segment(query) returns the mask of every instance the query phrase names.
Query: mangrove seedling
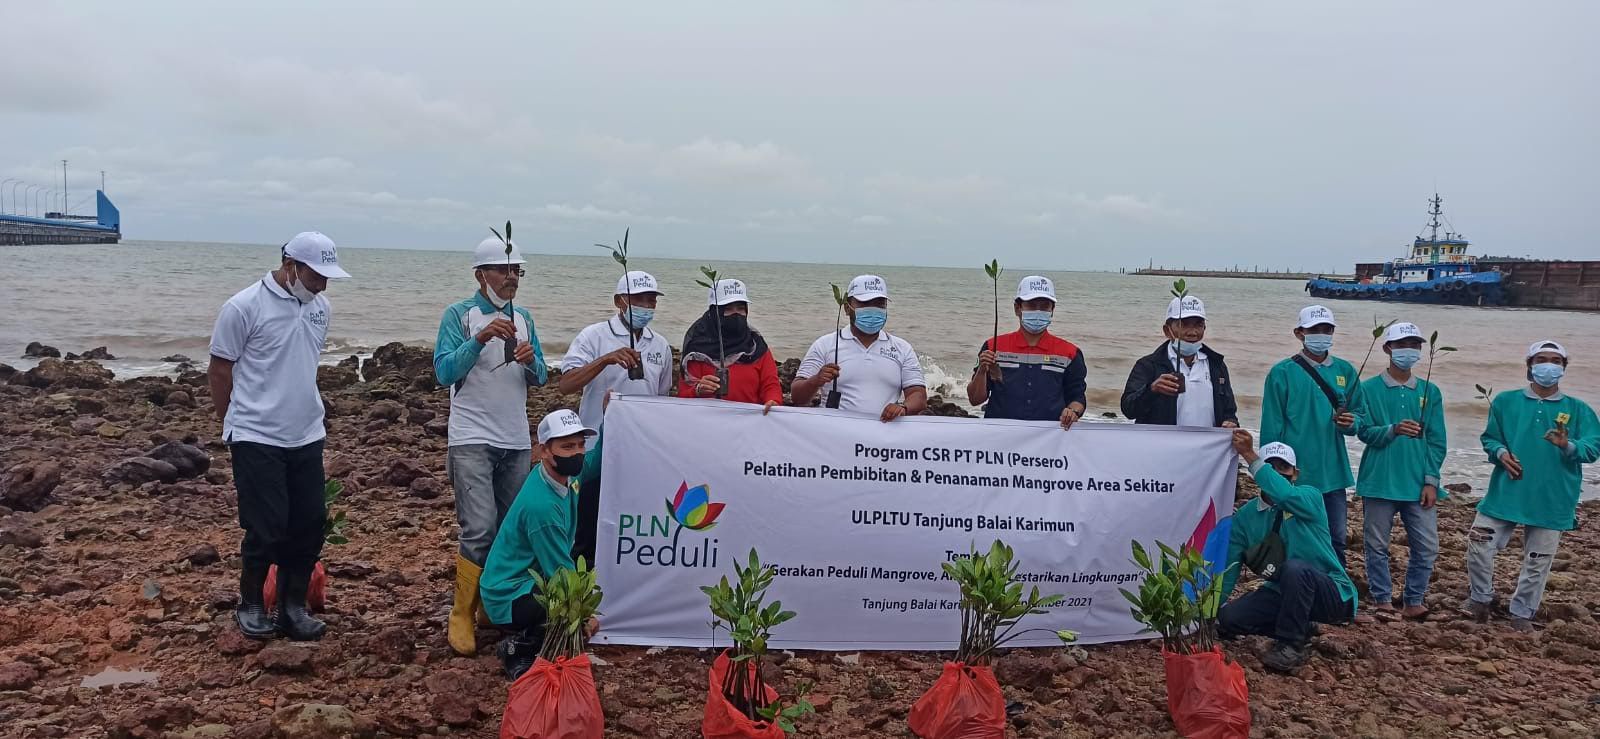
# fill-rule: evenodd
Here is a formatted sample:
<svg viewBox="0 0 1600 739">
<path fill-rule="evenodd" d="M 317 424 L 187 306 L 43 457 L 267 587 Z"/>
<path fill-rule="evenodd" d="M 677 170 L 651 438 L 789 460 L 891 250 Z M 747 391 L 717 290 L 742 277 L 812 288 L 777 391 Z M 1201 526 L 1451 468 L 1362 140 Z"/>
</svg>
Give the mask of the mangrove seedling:
<svg viewBox="0 0 1600 739">
<path fill-rule="evenodd" d="M 490 230 L 502 242 L 506 259 L 506 268 L 509 272 L 513 267 L 511 260 L 513 251 L 512 232 L 512 223 L 508 220 L 505 224 L 505 231 L 504 235 L 497 231 L 491 226 Z M 504 360 L 500 366 L 516 363 L 516 350 L 519 342 L 514 338 L 508 341 L 503 342 L 504 348 Z M 515 323 L 515 315 L 511 300 L 507 300 L 505 311 L 508 317 Z"/>
<path fill-rule="evenodd" d="M 1482 400 L 1488 403 L 1492 403 L 1493 397 L 1493 387 L 1479 384 L 1475 384 L 1474 387 L 1478 394 L 1473 398 L 1477 400 Z"/>
<path fill-rule="evenodd" d="M 1429 350 L 1428 363 L 1424 380 L 1424 389 L 1420 402 L 1420 407 L 1425 411 L 1427 397 L 1426 386 L 1431 383 L 1431 371 L 1437 354 L 1458 351 L 1454 346 L 1439 346 L 1437 342 L 1439 334 L 1433 330 L 1428 341 Z"/>
<path fill-rule="evenodd" d="M 336 545 L 342 545 L 348 543 L 348 539 L 344 533 L 344 528 L 347 522 L 346 512 L 342 511 L 335 513 L 333 505 L 338 497 L 342 492 L 342 482 L 336 479 L 329 479 L 325 481 L 323 495 L 326 514 L 324 530 L 324 539 L 327 544 Z"/>
<path fill-rule="evenodd" d="M 998 293 L 999 276 L 1003 270 L 995 259 L 983 266 L 984 271 L 991 280 L 994 294 L 994 320 L 992 338 L 989 349 L 998 353 L 999 300 Z M 1003 374 L 997 365 L 991 365 L 988 375 L 990 379 L 996 382 L 1003 382 Z"/>
<path fill-rule="evenodd" d="M 584 557 L 577 557 L 574 568 L 562 568 L 546 579 L 533 569 L 528 570 L 534 580 L 533 598 L 544 608 L 546 615 L 545 636 L 538 656 L 548 661 L 574 658 L 585 652 L 589 635 L 588 624 L 600 614 L 598 610 L 604 594 L 596 581 L 596 573 L 587 567 Z"/>
<path fill-rule="evenodd" d="M 814 708 L 802 697 L 786 708 L 779 702 L 769 703 L 766 698 L 767 686 L 764 682 L 762 668 L 773 628 L 794 618 L 796 612 L 784 610 L 780 601 L 765 602 L 766 592 L 774 579 L 776 570 L 760 561 L 756 550 L 750 549 L 747 564 L 734 563 L 736 581 L 730 582 L 725 574 L 716 585 L 699 588 L 708 597 L 713 629 L 726 629 L 734 644 L 730 656 L 731 666 L 721 687 L 723 694 L 734 707 L 753 721 L 767 720 L 778 723 L 786 732 L 793 731 L 793 720 Z"/>
<path fill-rule="evenodd" d="M 1364 374 L 1365 367 L 1375 350 L 1377 344 L 1389 327 L 1396 323 L 1398 319 L 1392 319 L 1386 323 L 1379 323 L 1377 316 L 1374 315 L 1374 326 L 1371 332 L 1372 338 L 1367 352 L 1358 370 L 1355 383 L 1358 387 Z M 1344 401 L 1336 410 L 1336 415 L 1348 412 L 1348 407 Z M 1356 389 L 1350 388 L 1341 400 L 1348 401 L 1349 393 L 1353 393 Z"/>
<path fill-rule="evenodd" d="M 1173 282 L 1171 294 L 1178 302 L 1178 319 L 1181 323 L 1183 316 L 1183 301 L 1188 295 L 1186 279 L 1181 278 Z M 1186 391 L 1186 376 L 1179 364 L 1180 359 L 1173 362 L 1173 370 L 1172 375 L 1176 378 L 1180 395 Z M 1169 340 L 1178 340 L 1175 330 L 1168 335 Z"/>
<path fill-rule="evenodd" d="M 1063 595 L 1042 595 L 1036 585 L 1024 596 L 1023 584 L 1017 576 L 1018 566 L 1012 548 L 995 539 L 987 553 L 979 553 L 974 547 L 967 556 L 958 556 L 955 561 L 942 564 L 942 569 L 960 588 L 961 632 L 956 661 L 972 666 L 987 665 L 993 652 L 1023 634 L 1046 629 L 1032 629 L 1016 632 L 1016 627 L 1022 618 L 1029 615 L 1042 615 L 1062 601 Z M 1077 633 L 1062 630 L 1053 632 L 1064 644 L 1076 641 Z"/>
<path fill-rule="evenodd" d="M 700 266 L 700 272 L 710 281 L 696 280 L 696 283 L 707 288 L 711 294 L 711 307 L 715 318 L 719 349 L 719 354 L 717 364 L 717 376 L 720 383 L 715 396 L 719 398 L 725 397 L 728 391 L 729 381 L 727 363 L 722 334 L 722 306 L 717 303 L 719 296 L 719 274 L 717 270 L 713 270 L 706 266 Z"/>
<path fill-rule="evenodd" d="M 631 283 L 628 274 L 628 237 L 631 229 L 625 229 L 624 238 L 613 245 L 595 244 L 595 246 L 610 251 L 615 261 L 621 265 L 624 271 L 624 284 L 628 307 L 623 313 L 623 320 L 629 329 L 629 349 L 636 349 L 636 343 L 635 334 L 639 331 L 633 325 L 633 317 Z M 643 364 L 635 363 L 628 371 L 629 380 L 644 380 Z"/>
<path fill-rule="evenodd" d="M 843 311 L 846 301 L 844 293 L 837 284 L 830 283 L 832 290 L 833 297 L 837 305 L 835 339 L 835 349 L 833 359 L 833 363 L 837 366 L 839 358 L 841 326 Z M 828 408 L 839 408 L 842 397 L 838 387 L 838 382 L 836 377 L 829 391 L 824 405 Z"/>
<path fill-rule="evenodd" d="M 1214 650 L 1217 645 L 1217 616 L 1224 598 L 1222 586 L 1227 571 L 1212 573 L 1208 563 L 1196 549 L 1185 545 L 1180 553 L 1157 541 L 1160 558 L 1155 561 L 1138 541 L 1132 541 L 1133 563 L 1146 573 L 1137 594 L 1124 589 L 1118 589 L 1130 603 L 1132 616 L 1148 630 L 1160 636 L 1165 650 L 1179 654 L 1194 654 Z"/>
</svg>

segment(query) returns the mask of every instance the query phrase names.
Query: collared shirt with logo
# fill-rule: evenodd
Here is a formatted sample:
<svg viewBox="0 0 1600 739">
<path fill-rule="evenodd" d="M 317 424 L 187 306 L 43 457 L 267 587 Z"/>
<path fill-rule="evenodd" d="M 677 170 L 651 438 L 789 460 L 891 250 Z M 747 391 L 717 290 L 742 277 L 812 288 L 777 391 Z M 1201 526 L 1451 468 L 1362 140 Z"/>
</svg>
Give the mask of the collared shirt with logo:
<svg viewBox="0 0 1600 739">
<path fill-rule="evenodd" d="M 834 362 L 835 341 L 837 337 L 839 369 L 838 388 L 841 395 L 840 409 L 856 413 L 879 415 L 887 405 L 901 400 L 904 389 L 926 386 L 924 376 L 918 357 L 908 341 L 881 330 L 870 345 L 864 345 L 848 327 L 818 338 L 807 351 L 796 373 L 797 380 L 816 376 L 823 366 Z M 820 391 L 825 393 L 833 389 L 830 382 Z"/>
<path fill-rule="evenodd" d="M 450 306 L 444 311 L 435 345 L 434 368 L 437 381 L 450 389 L 449 445 L 486 444 L 500 449 L 522 450 L 531 448 L 527 407 L 527 389 L 529 385 L 544 385 L 548 373 L 532 317 L 523 306 L 512 305 L 517 341 L 531 344 L 535 356 L 529 365 L 505 364 L 505 340 L 497 337 L 484 344 L 477 342 L 476 334 L 495 319 L 508 317 L 505 309 L 496 309 L 479 290 L 468 298 Z"/>
<path fill-rule="evenodd" d="M 326 339 L 331 310 L 329 302 L 321 293 L 303 305 L 268 273 L 264 278 L 232 296 L 221 308 L 212 333 L 209 354 L 233 362 L 233 388 L 223 425 L 224 441 L 258 443 L 285 448 L 298 448 L 325 438 L 324 411 L 317 382 L 317 368 Z"/>
<path fill-rule="evenodd" d="M 1600 461 L 1600 421 L 1589 404 L 1559 391 L 1542 399 L 1529 388 L 1499 393 L 1492 402 L 1486 426 L 1480 440 L 1494 468 L 1486 494 L 1477 507 L 1479 513 L 1506 521 L 1555 530 L 1569 530 L 1575 527 L 1575 513 L 1583 485 L 1582 465 Z M 1513 453 L 1523 468 L 1520 480 L 1512 480 L 1498 459 L 1502 450 Z M 1558 448 L 1543 437 L 1562 423 L 1568 431 L 1569 442 L 1565 448 Z"/>
<path fill-rule="evenodd" d="M 1298 460 L 1299 482 L 1326 493 L 1348 488 L 1354 484 L 1345 437 L 1355 435 L 1356 426 L 1345 429 L 1334 424 L 1335 408 L 1310 374 L 1291 357 L 1280 361 L 1270 370 L 1265 382 L 1262 400 L 1261 443 L 1283 442 L 1294 449 Z M 1321 363 L 1313 363 L 1313 368 L 1341 401 L 1359 419 L 1362 401 L 1356 368 L 1347 361 L 1329 354 Z"/>
<path fill-rule="evenodd" d="M 485 612 L 494 624 L 510 624 L 513 620 L 513 604 L 519 598 L 532 592 L 534 583 L 530 570 L 548 578 L 560 569 L 573 567 L 572 551 L 578 519 L 578 491 L 580 486 L 598 474 L 603 447 L 598 445 L 585 454 L 583 470 L 563 485 L 550 478 L 542 463 L 534 465 L 509 509 L 490 549 L 479 584 Z"/>
<path fill-rule="evenodd" d="M 1365 443 L 1357 479 L 1357 492 L 1361 497 L 1410 502 L 1420 501 L 1423 485 L 1440 486 L 1440 470 L 1448 449 L 1442 395 L 1437 386 L 1413 375 L 1404 382 L 1397 380 L 1387 370 L 1362 382 L 1363 413 L 1358 424 L 1357 436 Z M 1423 425 L 1423 437 L 1415 438 L 1398 435 L 1396 426 L 1407 419 Z M 1442 487 L 1438 492 L 1440 498 L 1447 497 Z"/>
<path fill-rule="evenodd" d="M 1080 349 L 1074 344 L 1046 331 L 1040 337 L 1036 345 L 1030 345 L 1024 332 L 1020 330 L 999 337 L 995 350 L 1004 381 L 996 383 L 992 378 L 987 380 L 989 394 L 985 409 L 985 417 L 1025 420 L 1059 420 L 1066 406 L 1074 402 L 1086 405 L 1086 362 Z M 990 349 L 990 341 L 985 341 L 979 352 Z"/>
<path fill-rule="evenodd" d="M 580 400 L 579 415 L 585 426 L 596 430 L 600 429 L 603 420 L 604 402 L 607 390 L 614 390 L 619 394 L 669 395 L 673 389 L 672 348 L 664 337 L 646 327 L 635 341 L 635 348 L 641 356 L 645 373 L 644 380 L 630 380 L 626 369 L 617 365 L 608 366 L 585 386 Z M 628 329 L 618 315 L 608 320 L 585 327 L 574 339 L 561 363 L 561 371 L 567 372 L 579 369 L 618 349 L 629 347 Z M 591 448 L 595 442 L 591 437 L 589 444 Z"/>
</svg>

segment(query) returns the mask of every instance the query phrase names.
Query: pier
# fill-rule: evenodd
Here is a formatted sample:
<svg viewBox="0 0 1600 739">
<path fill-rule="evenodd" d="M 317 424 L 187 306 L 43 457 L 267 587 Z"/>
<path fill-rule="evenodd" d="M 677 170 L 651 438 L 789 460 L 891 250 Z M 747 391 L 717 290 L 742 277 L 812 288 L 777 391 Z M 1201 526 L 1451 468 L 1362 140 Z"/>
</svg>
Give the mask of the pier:
<svg viewBox="0 0 1600 739">
<path fill-rule="evenodd" d="M 55 212 L 45 213 L 43 217 L 8 214 L 0 215 L 0 245 L 101 244 L 107 243 L 114 244 L 120 241 L 120 213 L 102 191 L 96 191 L 97 210 L 96 216 L 84 216 Z"/>
<path fill-rule="evenodd" d="M 1134 274 L 1191 278 L 1225 278 L 1291 280 L 1304 281 L 1321 277 L 1332 279 L 1353 279 L 1354 275 L 1342 275 L 1319 273 L 1262 270 L 1254 268 L 1250 269 L 1237 268 L 1217 270 L 1153 267 L 1135 269 Z"/>
</svg>

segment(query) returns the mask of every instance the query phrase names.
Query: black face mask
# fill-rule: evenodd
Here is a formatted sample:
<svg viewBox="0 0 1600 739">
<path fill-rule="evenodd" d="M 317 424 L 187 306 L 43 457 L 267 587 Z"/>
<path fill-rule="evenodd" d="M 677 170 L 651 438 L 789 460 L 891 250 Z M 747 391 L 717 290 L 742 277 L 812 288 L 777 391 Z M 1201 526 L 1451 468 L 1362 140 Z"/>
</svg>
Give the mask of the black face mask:
<svg viewBox="0 0 1600 739">
<path fill-rule="evenodd" d="M 722 329 L 725 338 L 743 341 L 748 333 L 748 316 L 740 314 L 733 314 L 721 316 Z"/>
<path fill-rule="evenodd" d="M 568 456 L 552 455 L 554 461 L 553 468 L 559 474 L 566 477 L 574 477 L 583 471 L 585 455 L 581 453 Z"/>
</svg>

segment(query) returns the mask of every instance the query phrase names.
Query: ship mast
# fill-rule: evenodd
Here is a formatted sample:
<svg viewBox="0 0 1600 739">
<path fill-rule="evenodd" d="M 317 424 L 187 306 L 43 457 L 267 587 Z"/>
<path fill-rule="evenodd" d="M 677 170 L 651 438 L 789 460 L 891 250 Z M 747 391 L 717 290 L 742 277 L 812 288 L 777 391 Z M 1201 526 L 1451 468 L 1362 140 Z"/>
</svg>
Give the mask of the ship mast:
<svg viewBox="0 0 1600 739">
<path fill-rule="evenodd" d="M 1430 241 L 1437 244 L 1437 232 L 1440 225 L 1439 218 L 1442 213 L 1442 199 L 1436 192 L 1431 202 L 1431 208 L 1429 212 L 1432 219 L 1429 225 L 1431 230 Z"/>
</svg>

